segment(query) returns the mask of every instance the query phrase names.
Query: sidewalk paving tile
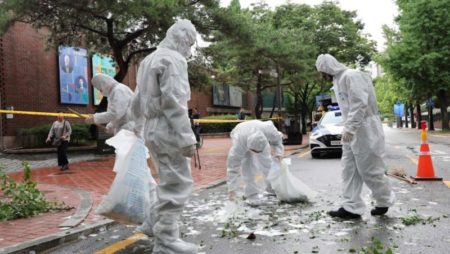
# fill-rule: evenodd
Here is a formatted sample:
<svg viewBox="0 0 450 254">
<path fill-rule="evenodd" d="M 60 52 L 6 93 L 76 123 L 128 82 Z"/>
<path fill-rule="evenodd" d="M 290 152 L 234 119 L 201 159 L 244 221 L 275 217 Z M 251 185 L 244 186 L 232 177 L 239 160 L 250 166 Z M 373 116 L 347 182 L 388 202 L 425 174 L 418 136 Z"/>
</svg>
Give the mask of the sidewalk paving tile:
<svg viewBox="0 0 450 254">
<path fill-rule="evenodd" d="M 57 167 L 34 168 L 32 172 L 32 180 L 38 183 L 38 188 L 43 191 L 46 197 L 50 200 L 64 201 L 69 206 L 77 207 L 80 202 L 79 194 L 70 188 L 79 188 L 90 192 L 91 198 L 93 205 L 91 210 L 86 218 L 80 226 L 95 223 L 103 219 L 103 216 L 95 215 L 95 210 L 101 201 L 103 196 L 106 195 L 115 176 L 115 174 L 112 170 L 114 163 L 114 155 L 93 160 L 73 163 L 70 164 L 70 170 L 61 172 Z M 31 218 L 0 222 L 0 248 L 11 246 L 37 238 L 57 233 L 63 230 L 57 227 L 66 219 L 75 213 L 75 209 L 71 209 L 73 210 L 60 212 L 52 212 L 36 216 Z M 226 179 L 226 162 L 228 151 L 231 146 L 231 140 L 228 138 L 205 139 L 203 147 L 199 149 L 200 160 L 202 168 L 201 169 L 194 167 L 194 160 L 191 161 L 191 170 L 195 189 L 206 187 Z M 14 179 L 20 181 L 24 175 L 21 171 L 8 174 Z M 302 146 L 286 146 L 286 151 L 296 149 Z M 153 168 L 152 173 L 157 181 L 159 180 Z"/>
</svg>

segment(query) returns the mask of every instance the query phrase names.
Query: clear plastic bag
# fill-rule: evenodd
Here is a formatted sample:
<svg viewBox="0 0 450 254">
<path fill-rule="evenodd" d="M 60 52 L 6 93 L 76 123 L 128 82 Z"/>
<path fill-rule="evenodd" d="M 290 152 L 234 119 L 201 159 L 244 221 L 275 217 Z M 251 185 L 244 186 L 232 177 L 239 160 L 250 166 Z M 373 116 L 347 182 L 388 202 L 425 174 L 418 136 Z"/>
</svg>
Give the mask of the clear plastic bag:
<svg viewBox="0 0 450 254">
<path fill-rule="evenodd" d="M 275 162 L 272 163 L 272 167 L 270 171 L 268 176 L 268 180 L 276 195 L 279 200 L 287 202 L 304 202 L 309 201 L 316 196 L 316 192 L 310 188 L 294 175 L 290 172 L 289 165 L 291 164 L 291 160 L 288 158 L 286 158 L 281 161 L 281 163 Z"/>
<path fill-rule="evenodd" d="M 107 195 L 98 207 L 96 213 L 125 224 L 139 224 L 143 223 L 150 213 L 152 207 L 156 200 L 156 192 L 155 194 L 156 183 L 151 174 L 147 165 L 148 151 L 144 144 L 143 140 L 136 138 L 133 145 L 121 143 L 126 147 L 128 147 L 129 151 L 122 150 L 123 154 L 120 163 L 120 168 L 115 168 L 118 172 Z"/>
</svg>

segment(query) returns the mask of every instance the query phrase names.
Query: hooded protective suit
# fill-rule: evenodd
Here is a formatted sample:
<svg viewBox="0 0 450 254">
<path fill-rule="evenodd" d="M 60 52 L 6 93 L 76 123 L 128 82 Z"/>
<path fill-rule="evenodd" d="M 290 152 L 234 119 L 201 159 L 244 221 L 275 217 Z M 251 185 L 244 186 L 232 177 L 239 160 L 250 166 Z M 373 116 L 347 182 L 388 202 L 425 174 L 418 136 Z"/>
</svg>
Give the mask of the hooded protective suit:
<svg viewBox="0 0 450 254">
<path fill-rule="evenodd" d="M 195 136 L 192 130 L 188 113 L 187 103 L 190 99 L 190 88 L 189 84 L 186 58 L 190 56 L 191 46 L 195 43 L 196 35 L 196 29 L 189 20 L 179 20 L 167 31 L 166 36 L 155 52 L 147 56 L 140 64 L 137 76 L 137 86 L 134 98 L 131 103 L 130 111 L 131 119 L 136 120 L 135 133 L 143 133 L 147 145 L 154 159 L 159 174 L 160 180 L 156 190 L 158 200 L 152 213 L 153 231 L 155 242 L 153 253 L 175 254 L 192 253 L 197 253 L 197 246 L 183 241 L 179 238 L 178 220 L 186 202 L 192 191 L 193 184 L 190 166 L 190 159 L 183 155 L 186 150 L 194 149 L 196 142 Z"/>
<path fill-rule="evenodd" d="M 227 160 L 227 176 L 228 192 L 235 193 L 239 187 L 239 177 L 241 171 L 245 185 L 244 196 L 251 199 L 260 193 L 259 192 L 255 179 L 259 169 L 266 177 L 272 165 L 271 150 L 271 145 L 274 149 L 274 156 L 283 156 L 284 152 L 284 147 L 282 141 L 282 135 L 275 127 L 272 121 L 268 121 L 264 122 L 259 120 L 251 120 L 237 125 L 232 131 L 230 135 L 232 140 L 232 146 L 229 152 Z M 266 180 L 266 183 L 270 190 L 270 186 Z"/>
<path fill-rule="evenodd" d="M 377 207 L 389 207 L 393 205 L 395 195 L 392 191 L 388 180 L 384 173 L 384 164 L 383 160 L 385 144 L 383 131 L 381 121 L 378 114 L 378 109 L 373 85 L 369 76 L 362 72 L 356 70 L 348 69 L 329 54 L 318 56 L 316 63 L 316 67 L 318 71 L 333 76 L 334 91 L 344 120 L 342 165 L 344 169 L 342 173 L 344 202 L 343 207 L 346 211 L 360 215 L 364 213 L 365 205 L 360 195 L 364 182 L 370 188 Z"/>
<path fill-rule="evenodd" d="M 96 124 L 102 124 L 107 123 L 107 128 L 113 130 L 114 134 L 115 134 L 128 123 L 126 114 L 128 106 L 133 95 L 132 90 L 127 86 L 118 82 L 113 78 L 107 75 L 103 74 L 96 74 L 92 79 L 92 83 L 94 87 L 101 91 L 104 96 L 108 98 L 108 103 L 107 112 L 97 113 L 93 115 L 93 122 Z"/>
</svg>

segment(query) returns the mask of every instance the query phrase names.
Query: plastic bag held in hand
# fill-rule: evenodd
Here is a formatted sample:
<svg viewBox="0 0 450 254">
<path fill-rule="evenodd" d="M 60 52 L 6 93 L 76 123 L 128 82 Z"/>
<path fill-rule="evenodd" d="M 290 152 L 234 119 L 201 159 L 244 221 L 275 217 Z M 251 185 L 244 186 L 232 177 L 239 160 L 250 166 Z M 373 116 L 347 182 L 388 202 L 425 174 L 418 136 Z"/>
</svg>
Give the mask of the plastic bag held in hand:
<svg viewBox="0 0 450 254">
<path fill-rule="evenodd" d="M 285 158 L 279 163 L 275 161 L 272 163 L 272 167 L 268 175 L 268 179 L 277 197 L 280 201 L 291 202 L 300 202 L 309 201 L 316 196 L 316 192 L 311 189 L 299 179 L 294 175 L 290 171 L 289 166 L 291 163 L 291 159 Z"/>
<path fill-rule="evenodd" d="M 120 159 L 116 159 L 116 163 L 115 167 L 117 174 L 106 197 L 102 201 L 96 211 L 96 213 L 125 224 L 142 224 L 150 214 L 151 209 L 155 203 L 156 199 L 156 183 L 151 174 L 147 165 L 148 151 L 144 144 L 143 140 L 136 138 L 133 132 L 126 131 L 122 130 L 112 139 L 117 138 L 123 142 L 116 146 L 116 150 L 121 157 Z M 117 145 L 114 141 L 112 144 Z"/>
</svg>

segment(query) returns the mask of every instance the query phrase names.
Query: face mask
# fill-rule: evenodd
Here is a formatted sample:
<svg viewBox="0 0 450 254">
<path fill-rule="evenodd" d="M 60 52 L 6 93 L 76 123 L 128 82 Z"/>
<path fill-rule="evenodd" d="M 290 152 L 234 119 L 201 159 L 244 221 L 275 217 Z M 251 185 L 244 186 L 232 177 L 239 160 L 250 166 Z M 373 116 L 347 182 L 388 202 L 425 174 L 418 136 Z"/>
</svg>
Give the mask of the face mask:
<svg viewBox="0 0 450 254">
<path fill-rule="evenodd" d="M 192 55 L 192 53 L 191 48 L 193 44 L 190 43 L 188 39 L 186 39 L 181 41 L 180 41 L 178 45 L 178 52 L 179 52 L 187 59 L 191 57 Z"/>
</svg>

